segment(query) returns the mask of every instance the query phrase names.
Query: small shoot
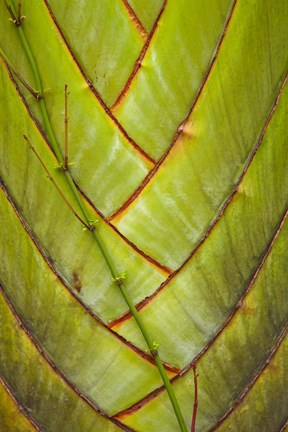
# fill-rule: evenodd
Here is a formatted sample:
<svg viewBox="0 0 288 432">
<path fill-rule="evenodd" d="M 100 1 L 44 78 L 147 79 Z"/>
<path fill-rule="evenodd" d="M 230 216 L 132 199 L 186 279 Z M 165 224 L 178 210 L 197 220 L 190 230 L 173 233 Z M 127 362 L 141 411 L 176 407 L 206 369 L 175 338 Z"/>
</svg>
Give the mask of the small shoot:
<svg viewBox="0 0 288 432">
<path fill-rule="evenodd" d="M 125 280 L 127 275 L 127 271 L 122 271 L 119 275 L 113 278 L 112 277 L 112 281 L 116 283 L 118 286 L 122 285 L 123 281 Z"/>
<path fill-rule="evenodd" d="M 26 135 L 23 135 L 23 136 L 27 143 L 29 147 L 33 152 L 37 158 L 47 175 L 49 179 L 67 206 L 73 214 L 87 230 L 91 231 L 91 226 L 86 223 L 77 213 L 71 205 L 53 178 L 50 173 L 44 162 L 36 150 L 33 146 L 30 141 Z"/>
<path fill-rule="evenodd" d="M 89 220 L 89 228 L 85 227 L 83 227 L 83 231 L 88 231 L 86 230 L 93 231 L 96 229 L 96 224 L 100 221 L 97 219 L 93 220 Z"/>
<path fill-rule="evenodd" d="M 150 349 L 150 354 L 151 352 L 152 357 L 158 356 L 159 343 L 155 340 L 154 339 L 152 343 L 153 349 Z"/>
<path fill-rule="evenodd" d="M 5 0 L 6 7 L 10 15 L 10 16 L 9 20 L 18 27 L 21 26 L 22 22 L 26 17 L 21 13 L 22 5 L 22 1 L 20 0 L 18 0 L 17 16 L 16 14 L 13 6 L 12 6 L 10 1 Z"/>
<path fill-rule="evenodd" d="M 66 170 L 64 162 L 60 162 L 60 163 L 54 166 L 54 169 L 62 171 L 67 171 L 67 168 Z M 73 165 L 76 163 L 74 162 L 69 162 L 67 165 L 68 167 Z"/>
</svg>

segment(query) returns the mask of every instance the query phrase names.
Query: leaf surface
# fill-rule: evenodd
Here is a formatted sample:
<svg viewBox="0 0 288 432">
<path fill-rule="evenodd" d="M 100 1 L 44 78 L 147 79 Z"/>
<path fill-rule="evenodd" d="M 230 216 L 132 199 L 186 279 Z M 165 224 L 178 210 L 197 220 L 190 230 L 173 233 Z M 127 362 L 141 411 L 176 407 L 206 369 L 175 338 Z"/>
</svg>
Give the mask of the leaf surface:
<svg viewBox="0 0 288 432">
<path fill-rule="evenodd" d="M 132 71 L 134 63 L 139 55 L 146 38 L 142 35 L 134 21 L 129 18 L 129 13 L 123 1 L 113 0 L 106 3 L 104 8 L 102 0 L 93 0 L 82 2 L 61 1 L 49 0 L 48 2 L 61 29 L 76 58 L 83 68 L 87 76 L 103 98 L 104 102 L 110 106 L 115 101 Z"/>
<path fill-rule="evenodd" d="M 156 19 L 162 8 L 164 4 L 164 0 L 128 0 L 128 2 L 133 9 L 137 16 L 140 20 L 146 30 L 147 31 L 151 31 Z"/>
<path fill-rule="evenodd" d="M 196 366 L 198 388 L 196 432 L 229 431 L 282 432 L 287 430 L 287 279 L 288 204 L 287 139 L 288 3 L 263 0 L 172 1 L 112 0 L 108 2 L 23 0 L 21 28 L 25 32 L 40 72 L 48 114 L 63 155 L 64 151 L 64 85 L 68 84 L 69 149 L 70 173 L 120 274 L 127 272 L 124 283 L 158 350 L 190 430 L 194 398 L 194 370 Z M 34 88 L 33 74 L 3 0 L 0 4 L 0 45 L 10 62 L 0 61 L 0 415 L 5 431 L 158 432 L 174 432 L 179 429 L 168 397 L 149 351 L 90 233 L 72 213 L 23 138 L 25 134 L 75 213 L 82 213 L 50 147 L 38 103 L 15 75 L 15 70 Z"/>
<path fill-rule="evenodd" d="M 150 156 L 156 159 L 160 158 L 169 145 L 177 128 L 188 113 L 204 78 L 222 33 L 233 2 L 231 0 L 203 1 L 178 0 L 176 8 L 174 2 L 168 1 L 166 3 L 152 37 L 146 41 L 146 48 L 141 64 L 122 98 L 113 108 L 113 112 L 128 132 Z M 205 28 L 205 33 L 200 32 L 199 27 Z"/>
</svg>

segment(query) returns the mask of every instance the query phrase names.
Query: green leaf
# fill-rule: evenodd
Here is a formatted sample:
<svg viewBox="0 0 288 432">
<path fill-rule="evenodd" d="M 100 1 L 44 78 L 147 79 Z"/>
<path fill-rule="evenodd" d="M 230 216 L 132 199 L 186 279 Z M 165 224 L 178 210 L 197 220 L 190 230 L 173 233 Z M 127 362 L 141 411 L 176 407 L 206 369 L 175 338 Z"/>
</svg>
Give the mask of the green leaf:
<svg viewBox="0 0 288 432">
<path fill-rule="evenodd" d="M 0 381 L 0 399 L 1 415 L 1 419 L 2 427 L 4 427 L 6 432 L 13 432 L 17 431 L 28 432 L 34 432 L 37 430 L 34 426 L 30 419 L 25 416 L 19 409 L 17 402 L 13 396 L 10 389 L 5 385 L 3 381 Z"/>
<path fill-rule="evenodd" d="M 193 405 L 197 404 L 196 432 L 223 431 L 284 432 L 287 428 L 287 282 L 288 202 L 287 139 L 288 3 L 261 0 L 169 1 L 116 0 L 100 1 L 8 0 L 16 9 L 9 14 L 5 0 L 0 2 L 0 96 L 0 405 L 1 431 L 94 432 L 177 432 L 180 428 L 156 365 L 161 358 L 189 431 L 191 428 Z M 43 111 L 29 89 L 39 91 L 27 52 L 34 55 L 44 90 L 43 99 L 62 156 L 65 151 L 65 117 L 68 122 L 68 172 L 77 189 L 76 196 L 52 150 Z M 147 346 L 134 317 L 142 320 L 152 345 Z M 133 316 L 121 292 L 125 292 L 139 313 Z M 64 85 L 68 85 L 68 112 L 65 116 Z M 23 50 L 23 33 L 32 50 Z M 95 232 L 104 246 L 104 254 L 95 241 Z M 107 265 L 110 259 L 117 273 L 111 274 Z M 88 224 L 86 232 L 75 213 Z M 92 222 L 83 217 L 83 206 L 87 211 Z M 195 400 L 195 367 L 198 394 Z"/>
<path fill-rule="evenodd" d="M 177 5 L 168 1 L 155 29 L 153 36 L 146 44 L 146 52 L 140 68 L 130 85 L 122 100 L 113 108 L 113 112 L 128 132 L 140 145 L 145 151 L 155 159 L 159 159 L 168 147 L 179 124 L 187 114 L 206 74 L 213 57 L 215 48 L 219 42 L 232 5 L 232 0 L 202 1 L 178 0 Z M 205 27 L 205 32 L 200 31 Z"/>
<path fill-rule="evenodd" d="M 127 0 L 128 2 L 135 12 L 146 30 L 151 32 L 153 25 L 154 25 L 158 15 L 161 11 L 162 7 L 166 4 L 164 0 Z"/>
<path fill-rule="evenodd" d="M 79 61 L 85 73 L 103 98 L 104 102 L 109 106 L 117 99 L 133 68 L 134 63 L 139 55 L 146 38 L 140 32 L 136 24 L 129 16 L 129 11 L 123 1 L 114 0 L 107 2 L 104 8 L 102 2 L 91 0 L 82 5 L 77 2 L 48 0 L 54 16 L 75 56 Z"/>
</svg>

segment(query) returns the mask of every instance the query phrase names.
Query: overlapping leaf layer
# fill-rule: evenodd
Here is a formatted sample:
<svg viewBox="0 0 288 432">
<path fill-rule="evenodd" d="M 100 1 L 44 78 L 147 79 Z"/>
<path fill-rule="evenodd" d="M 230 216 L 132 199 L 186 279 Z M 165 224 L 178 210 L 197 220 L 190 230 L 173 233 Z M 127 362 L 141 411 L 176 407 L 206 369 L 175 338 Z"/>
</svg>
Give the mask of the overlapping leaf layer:
<svg viewBox="0 0 288 432">
<path fill-rule="evenodd" d="M 199 393 L 196 431 L 280 431 L 287 429 L 287 325 L 288 159 L 287 145 L 288 67 L 288 3 L 284 0 L 184 0 L 148 1 L 136 0 L 90 1 L 22 0 L 22 25 L 36 60 L 45 90 L 45 99 L 51 123 L 64 154 L 64 84 L 69 87 L 69 155 L 72 177 L 97 223 L 97 229 L 108 248 L 119 272 L 127 271 L 125 284 L 153 339 L 159 344 L 159 352 L 190 428 L 194 396 L 193 366 L 197 368 Z M 89 232 L 84 231 L 51 182 L 22 136 L 26 135 L 76 213 L 80 208 L 57 165 L 47 137 L 38 104 L 12 70 L 16 70 L 33 89 L 36 83 L 4 1 L 0 1 L 0 45 L 10 62 L 0 61 L 0 218 L 1 222 L 0 307 L 0 406 L 1 420 L 0 431 L 105 431 L 174 432 L 179 429 L 153 359 Z"/>
</svg>

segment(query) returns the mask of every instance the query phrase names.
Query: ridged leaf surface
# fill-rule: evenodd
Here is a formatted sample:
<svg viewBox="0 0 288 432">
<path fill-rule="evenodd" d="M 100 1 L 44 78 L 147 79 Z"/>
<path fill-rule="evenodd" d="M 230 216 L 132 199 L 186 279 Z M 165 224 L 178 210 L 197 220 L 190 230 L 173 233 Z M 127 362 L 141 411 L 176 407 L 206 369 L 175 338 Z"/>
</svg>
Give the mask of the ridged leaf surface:
<svg viewBox="0 0 288 432">
<path fill-rule="evenodd" d="M 83 1 L 23 0 L 21 26 L 31 47 L 45 89 L 44 97 L 53 130 L 64 155 L 64 84 L 68 85 L 69 153 L 71 175 L 111 255 L 118 273 L 126 271 L 125 285 L 159 351 L 190 430 L 195 393 L 194 369 L 196 365 L 198 386 L 196 431 L 284 432 L 287 428 L 287 334 L 288 150 L 287 108 L 288 104 L 288 4 L 285 0 L 149 1 L 135 0 Z M 0 61 L 0 246 L 0 431 L 98 432 L 103 431 L 174 432 L 179 429 L 171 405 L 151 355 L 120 292 L 112 279 L 105 261 L 90 232 L 82 227 L 23 138 L 25 134 L 75 213 L 82 213 L 57 163 L 38 103 L 15 74 L 15 70 L 34 89 L 34 76 L 4 1 L 0 2 L 0 46 L 10 62 Z"/>
</svg>

